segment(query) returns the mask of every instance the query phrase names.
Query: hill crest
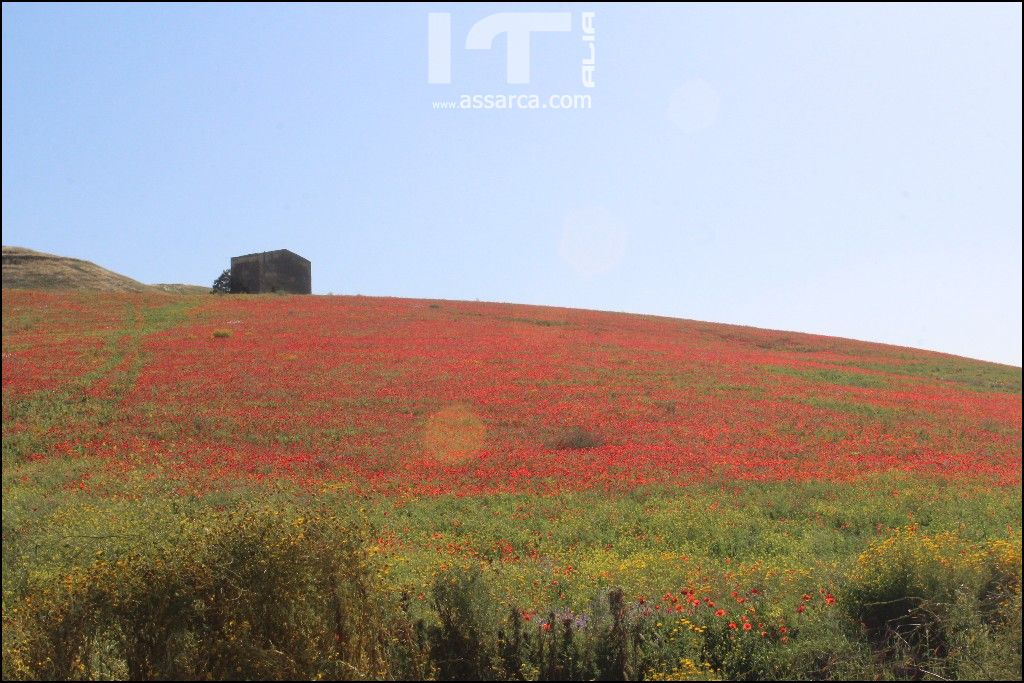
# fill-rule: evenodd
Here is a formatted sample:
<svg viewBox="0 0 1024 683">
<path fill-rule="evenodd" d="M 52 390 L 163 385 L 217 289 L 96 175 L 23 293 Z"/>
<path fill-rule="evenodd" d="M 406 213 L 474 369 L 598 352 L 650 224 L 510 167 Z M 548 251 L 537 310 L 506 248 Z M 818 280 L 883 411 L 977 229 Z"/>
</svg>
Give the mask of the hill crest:
<svg viewBox="0 0 1024 683">
<path fill-rule="evenodd" d="M 71 290 L 118 292 L 148 292 L 157 291 L 182 294 L 207 292 L 209 288 L 194 285 L 172 284 L 148 285 L 100 266 L 87 260 L 57 255 L 14 246 L 2 246 L 2 280 L 4 289 Z"/>
</svg>

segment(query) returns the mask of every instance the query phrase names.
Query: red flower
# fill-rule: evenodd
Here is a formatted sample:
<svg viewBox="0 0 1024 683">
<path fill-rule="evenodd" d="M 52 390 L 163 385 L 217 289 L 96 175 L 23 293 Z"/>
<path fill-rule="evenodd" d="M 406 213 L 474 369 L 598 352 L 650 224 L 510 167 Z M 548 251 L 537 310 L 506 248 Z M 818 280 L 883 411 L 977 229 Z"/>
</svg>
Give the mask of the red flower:
<svg viewBox="0 0 1024 683">
<path fill-rule="evenodd" d="M 734 630 L 737 629 L 737 624 L 734 622 L 730 622 L 729 624 L 729 628 Z"/>
<path fill-rule="evenodd" d="M 716 610 L 715 615 L 715 616 L 719 617 L 723 617 L 726 613 L 725 610 L 720 608 L 721 609 Z"/>
<path fill-rule="evenodd" d="M 743 631 L 747 631 L 751 630 L 752 626 L 750 622 L 744 622 L 743 625 Z"/>
<path fill-rule="evenodd" d="M 801 604 L 796 608 L 797 613 L 801 613 L 805 612 L 806 607 L 802 604 Z"/>
</svg>

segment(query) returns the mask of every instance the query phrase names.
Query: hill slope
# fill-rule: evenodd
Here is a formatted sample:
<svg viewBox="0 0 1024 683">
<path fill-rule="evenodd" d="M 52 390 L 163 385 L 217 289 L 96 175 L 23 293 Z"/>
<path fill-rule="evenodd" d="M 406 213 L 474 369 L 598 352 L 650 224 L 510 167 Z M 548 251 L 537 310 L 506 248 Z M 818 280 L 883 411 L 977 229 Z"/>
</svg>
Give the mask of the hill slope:
<svg viewBox="0 0 1024 683">
<path fill-rule="evenodd" d="M 190 285 L 147 285 L 84 260 L 40 252 L 20 247 L 2 246 L 2 276 L 3 288 L 22 289 L 101 291 L 112 292 L 131 292 L 164 291 L 177 294 L 208 292 L 209 288 Z"/>
<path fill-rule="evenodd" d="M 365 679 L 533 680 L 616 680 L 1020 679 L 1021 369 L 916 350 L 833 338 L 667 318 L 506 304 L 355 297 L 48 292 L 3 290 L 4 678 Z M 472 671 L 450 669 L 457 648 L 486 652 Z M 147 634 L 133 642 L 110 634 Z"/>
<path fill-rule="evenodd" d="M 1020 481 L 1021 369 L 903 348 L 834 338 L 657 317 L 516 305 L 343 297 L 235 297 L 118 299 L 119 307 L 75 298 L 4 294 L 4 310 L 22 311 L 34 320 L 26 330 L 5 318 L 4 392 L 13 396 L 101 366 L 112 368 L 99 384 L 118 387 L 119 418 L 110 425 L 107 443 L 149 433 L 162 450 L 217 451 L 218 472 L 205 480 L 251 474 L 253 462 L 291 471 L 313 467 L 373 487 L 436 491 L 616 487 L 681 481 L 714 473 L 740 479 L 839 478 L 896 470 L 949 475 L 970 473 Z M 92 345 L 102 331 L 123 326 L 122 335 L 145 338 L 145 351 L 133 376 Z M 74 323 L 60 318 L 64 305 L 77 311 Z M 214 431 L 188 426 L 213 420 Z M 124 305 L 139 311 L 125 320 Z M 139 327 L 138 319 L 163 321 Z"/>
</svg>

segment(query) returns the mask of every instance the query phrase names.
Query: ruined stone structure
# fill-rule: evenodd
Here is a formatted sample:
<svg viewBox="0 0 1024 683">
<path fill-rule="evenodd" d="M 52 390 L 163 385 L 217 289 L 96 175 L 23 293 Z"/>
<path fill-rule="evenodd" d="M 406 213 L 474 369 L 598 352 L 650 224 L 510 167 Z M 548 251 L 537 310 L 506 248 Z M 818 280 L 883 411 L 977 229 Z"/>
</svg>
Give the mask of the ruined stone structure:
<svg viewBox="0 0 1024 683">
<path fill-rule="evenodd" d="M 278 293 L 311 294 L 311 262 L 304 258 L 286 249 L 238 256 L 231 259 L 231 274 L 230 287 L 232 293 Z"/>
</svg>

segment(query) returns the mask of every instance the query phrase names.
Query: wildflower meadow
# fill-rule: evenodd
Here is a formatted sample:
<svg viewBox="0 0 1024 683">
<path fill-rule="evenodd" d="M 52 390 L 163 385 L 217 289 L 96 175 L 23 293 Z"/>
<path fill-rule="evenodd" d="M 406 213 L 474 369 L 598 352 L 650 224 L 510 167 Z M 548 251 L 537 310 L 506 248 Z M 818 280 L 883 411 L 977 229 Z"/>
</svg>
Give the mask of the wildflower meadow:
<svg viewBox="0 0 1024 683">
<path fill-rule="evenodd" d="M 5 679 L 238 679 L 649 680 L 1021 678 L 1021 369 L 924 351 L 834 338 L 658 317 L 504 304 L 340 296 L 236 296 L 36 292 L 3 290 L 3 675 Z"/>
</svg>

